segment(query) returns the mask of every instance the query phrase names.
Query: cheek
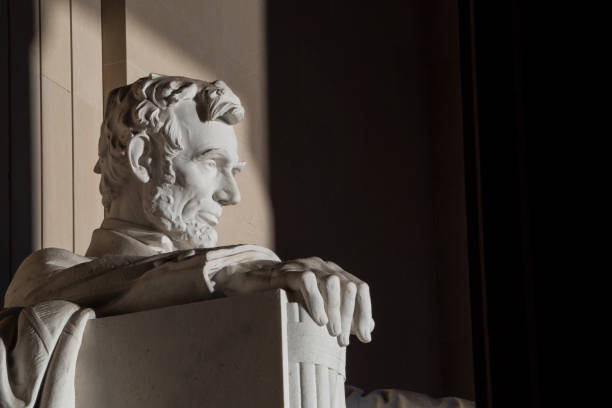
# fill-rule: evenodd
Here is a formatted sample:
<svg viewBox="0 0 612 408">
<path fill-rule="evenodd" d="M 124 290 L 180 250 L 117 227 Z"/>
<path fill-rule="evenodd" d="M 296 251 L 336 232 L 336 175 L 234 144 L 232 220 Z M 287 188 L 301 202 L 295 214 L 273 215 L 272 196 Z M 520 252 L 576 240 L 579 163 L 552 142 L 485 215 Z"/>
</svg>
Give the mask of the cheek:
<svg viewBox="0 0 612 408">
<path fill-rule="evenodd" d="M 197 197 L 193 197 L 192 199 L 187 200 L 187 202 L 182 204 L 182 208 L 180 211 L 182 215 L 183 218 L 190 218 L 194 216 L 194 214 L 198 212 L 201 206 L 200 201 Z"/>
<path fill-rule="evenodd" d="M 217 181 L 217 170 L 210 171 L 212 170 L 203 169 L 196 164 L 192 163 L 191 164 L 183 167 L 179 173 L 177 170 L 177 183 L 183 188 L 186 199 L 203 198 L 209 198 L 208 196 L 212 197 Z"/>
</svg>

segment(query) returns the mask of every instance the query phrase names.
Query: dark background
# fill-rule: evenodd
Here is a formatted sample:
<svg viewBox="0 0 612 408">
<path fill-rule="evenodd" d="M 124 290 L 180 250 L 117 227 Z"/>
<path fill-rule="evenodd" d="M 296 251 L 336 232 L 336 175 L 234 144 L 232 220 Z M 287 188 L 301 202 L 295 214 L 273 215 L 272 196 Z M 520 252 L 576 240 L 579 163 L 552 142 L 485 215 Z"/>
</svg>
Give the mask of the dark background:
<svg viewBox="0 0 612 408">
<path fill-rule="evenodd" d="M 456 395 L 473 399 L 473 383 L 462 137 L 458 9 L 455 1 L 425 1 L 364 3 L 343 1 L 318 2 L 274 1 L 269 3 L 269 101 L 271 189 L 275 216 L 276 250 L 282 258 L 316 255 L 334 261 L 370 284 L 376 325 L 372 344 L 362 345 L 354 338 L 348 352 L 348 382 L 368 390 L 387 386 L 438 395 Z"/>
<path fill-rule="evenodd" d="M 37 94 L 30 89 L 40 86 L 39 77 L 40 71 L 30 71 L 30 58 L 38 58 L 30 53 L 30 43 L 35 40 L 35 2 L 30 0 L 21 2 L 0 0 L 0 195 L 0 266 L 3 270 L 0 274 L 0 290 L 3 295 L 13 273 L 25 257 L 31 253 L 39 239 L 39 232 L 33 226 L 40 223 L 32 222 L 40 207 L 40 197 L 34 194 L 33 183 L 40 182 L 40 174 L 36 174 L 31 165 L 31 156 L 40 153 L 36 140 L 40 140 L 39 109 L 39 101 L 32 100 L 32 96 Z"/>
</svg>

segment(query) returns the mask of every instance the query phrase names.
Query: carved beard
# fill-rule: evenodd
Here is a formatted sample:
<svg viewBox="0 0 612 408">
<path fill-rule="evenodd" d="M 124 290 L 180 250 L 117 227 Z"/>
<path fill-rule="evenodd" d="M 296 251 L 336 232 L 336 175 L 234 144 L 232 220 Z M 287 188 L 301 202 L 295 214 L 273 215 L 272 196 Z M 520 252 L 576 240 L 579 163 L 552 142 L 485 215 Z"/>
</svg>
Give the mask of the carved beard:
<svg viewBox="0 0 612 408">
<path fill-rule="evenodd" d="M 179 249 L 198 248 L 210 248 L 216 245 L 218 237 L 217 231 L 213 227 L 193 216 L 184 216 L 184 207 L 179 203 L 175 203 L 172 184 L 166 183 L 156 186 L 147 185 L 143 199 L 143 210 L 148 220 L 162 232 L 168 235 Z"/>
</svg>

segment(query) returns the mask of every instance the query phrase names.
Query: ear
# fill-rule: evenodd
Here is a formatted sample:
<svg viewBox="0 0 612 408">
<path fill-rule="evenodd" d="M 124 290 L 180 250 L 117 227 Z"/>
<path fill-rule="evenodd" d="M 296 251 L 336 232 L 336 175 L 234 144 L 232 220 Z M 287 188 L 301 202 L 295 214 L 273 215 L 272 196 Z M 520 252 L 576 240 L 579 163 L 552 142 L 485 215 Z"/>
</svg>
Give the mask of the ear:
<svg viewBox="0 0 612 408">
<path fill-rule="evenodd" d="M 134 175 L 143 183 L 147 183 L 151 178 L 149 165 L 148 165 L 150 157 L 150 140 L 146 134 L 138 134 L 131 139 L 128 146 L 128 156 L 131 169 Z"/>
</svg>

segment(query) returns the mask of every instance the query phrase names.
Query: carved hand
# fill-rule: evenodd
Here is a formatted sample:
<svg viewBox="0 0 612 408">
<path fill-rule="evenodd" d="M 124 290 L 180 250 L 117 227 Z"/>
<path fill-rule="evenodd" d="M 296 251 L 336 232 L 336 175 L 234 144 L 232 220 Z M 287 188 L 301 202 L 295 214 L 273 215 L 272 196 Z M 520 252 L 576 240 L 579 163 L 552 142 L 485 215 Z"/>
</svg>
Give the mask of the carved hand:
<svg viewBox="0 0 612 408">
<path fill-rule="evenodd" d="M 213 279 L 218 289 L 228 295 L 271 289 L 285 289 L 298 295 L 315 322 L 322 326 L 326 324 L 330 335 L 337 337 L 340 345 L 345 346 L 349 344 L 349 334 L 354 334 L 363 342 L 371 342 L 371 333 L 374 328 L 369 288 L 367 284 L 344 270 L 334 262 L 327 262 L 317 257 L 311 257 L 276 263 L 269 262 L 237 265 L 225 268 L 218 272 Z"/>
</svg>

